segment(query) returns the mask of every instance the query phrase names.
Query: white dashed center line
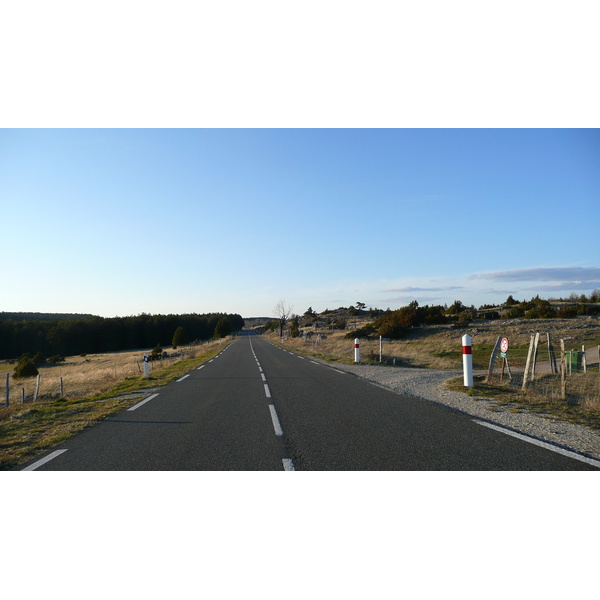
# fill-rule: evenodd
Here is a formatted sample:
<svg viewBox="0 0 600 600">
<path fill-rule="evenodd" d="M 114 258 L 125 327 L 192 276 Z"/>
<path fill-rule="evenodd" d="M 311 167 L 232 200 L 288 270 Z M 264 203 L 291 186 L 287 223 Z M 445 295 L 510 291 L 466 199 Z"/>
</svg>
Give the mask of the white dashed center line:
<svg viewBox="0 0 600 600">
<path fill-rule="evenodd" d="M 282 436 L 283 432 L 276 412 L 274 405 L 269 405 L 269 409 L 270 411 L 275 433 L 278 436 Z"/>
<path fill-rule="evenodd" d="M 159 395 L 158 393 L 152 395 L 126 410 L 130 411 L 133 411 L 145 404 Z"/>
</svg>

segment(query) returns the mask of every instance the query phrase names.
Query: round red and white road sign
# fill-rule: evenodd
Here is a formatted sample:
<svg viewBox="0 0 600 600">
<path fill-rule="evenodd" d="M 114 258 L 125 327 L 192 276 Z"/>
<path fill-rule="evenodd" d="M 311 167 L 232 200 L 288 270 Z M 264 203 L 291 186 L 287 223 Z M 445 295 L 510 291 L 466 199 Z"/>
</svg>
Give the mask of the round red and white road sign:
<svg viewBox="0 0 600 600">
<path fill-rule="evenodd" d="M 500 348 L 501 352 L 505 353 L 506 352 L 507 352 L 509 346 L 509 342 L 507 338 L 503 338 L 501 341 Z"/>
</svg>

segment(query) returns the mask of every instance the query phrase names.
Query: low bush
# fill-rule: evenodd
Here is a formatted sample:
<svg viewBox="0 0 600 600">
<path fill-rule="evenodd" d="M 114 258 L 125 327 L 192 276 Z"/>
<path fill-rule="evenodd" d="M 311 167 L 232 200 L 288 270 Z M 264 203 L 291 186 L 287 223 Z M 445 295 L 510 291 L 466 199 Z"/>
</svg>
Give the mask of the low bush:
<svg viewBox="0 0 600 600">
<path fill-rule="evenodd" d="M 32 358 L 22 358 L 16 366 L 13 374 L 14 378 L 19 379 L 37 376 L 39 373 L 35 363 Z"/>
<path fill-rule="evenodd" d="M 53 355 L 47 359 L 47 362 L 52 364 L 56 364 L 60 362 L 64 362 L 65 361 L 65 357 L 61 355 Z"/>
</svg>

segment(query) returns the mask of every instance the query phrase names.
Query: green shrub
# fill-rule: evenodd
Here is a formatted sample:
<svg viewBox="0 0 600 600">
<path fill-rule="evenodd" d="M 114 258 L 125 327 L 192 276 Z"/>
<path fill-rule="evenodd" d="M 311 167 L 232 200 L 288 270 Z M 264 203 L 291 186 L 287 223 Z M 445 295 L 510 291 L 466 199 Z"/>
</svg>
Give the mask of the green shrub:
<svg viewBox="0 0 600 600">
<path fill-rule="evenodd" d="M 14 370 L 13 376 L 17 379 L 32 377 L 37 376 L 39 372 L 34 362 L 31 358 L 25 358 L 20 360 Z"/>
<path fill-rule="evenodd" d="M 65 361 L 65 357 L 60 355 L 54 355 L 50 357 L 47 360 L 48 363 L 54 364 Z"/>
<path fill-rule="evenodd" d="M 512 319 L 517 318 L 523 317 L 525 313 L 525 311 L 522 307 L 518 306 L 514 306 L 507 312 L 507 317 Z"/>
<path fill-rule="evenodd" d="M 33 360 L 36 365 L 36 366 L 42 363 L 46 362 L 46 358 L 44 354 L 40 352 L 37 352 L 33 358 Z"/>
<path fill-rule="evenodd" d="M 353 339 L 357 338 L 366 337 L 371 334 L 375 333 L 376 329 L 375 323 L 371 323 L 365 325 L 365 326 L 356 330 L 348 332 L 344 337 L 348 339 Z"/>
<path fill-rule="evenodd" d="M 560 308 L 557 312 L 557 316 L 560 318 L 576 318 L 578 314 L 578 309 L 574 306 L 567 306 Z"/>
</svg>

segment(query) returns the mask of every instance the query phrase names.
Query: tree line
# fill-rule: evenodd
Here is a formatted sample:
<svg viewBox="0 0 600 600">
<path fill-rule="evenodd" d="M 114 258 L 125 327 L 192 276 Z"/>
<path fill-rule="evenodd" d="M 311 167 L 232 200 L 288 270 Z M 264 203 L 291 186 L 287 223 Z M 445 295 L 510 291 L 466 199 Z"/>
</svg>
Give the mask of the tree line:
<svg viewBox="0 0 600 600">
<path fill-rule="evenodd" d="M 302 334 L 301 327 L 306 325 L 323 326 L 333 329 L 348 329 L 352 317 L 369 315 L 373 320 L 362 327 L 350 331 L 346 334 L 346 338 L 365 337 L 371 335 L 379 335 L 391 339 L 403 339 L 410 328 L 422 325 L 454 324 L 459 327 L 466 326 L 474 320 L 486 320 L 522 318 L 527 319 L 575 318 L 579 316 L 600 316 L 600 290 L 594 290 L 589 296 L 573 294 L 567 299 L 544 300 L 538 295 L 527 301 L 515 300 L 511 294 L 502 305 L 481 305 L 478 310 L 473 306 L 464 305 L 460 300 L 455 300 L 452 305 L 431 305 L 420 306 L 416 300 L 398 310 L 371 308 L 365 310 L 367 304 L 357 301 L 356 306 L 340 307 L 335 311 L 326 310 L 319 314 L 310 307 L 304 314 L 302 324 L 299 315 L 291 315 L 287 331 L 291 337 L 297 337 Z M 281 319 L 276 321 L 266 321 L 265 331 L 283 330 Z M 287 315 L 283 325 L 288 322 Z"/>
<path fill-rule="evenodd" d="M 180 343 L 205 340 L 225 336 L 242 329 L 245 321 L 239 314 L 210 313 L 208 314 L 160 315 L 144 314 L 137 316 L 106 318 L 96 316 L 55 320 L 31 319 L 0 319 L 0 359 L 15 359 L 26 353 L 34 354 L 39 353 L 47 356 L 58 355 L 64 356 L 150 348 L 157 345 L 166 346 L 171 345 L 176 331 L 181 328 L 179 336 Z"/>
</svg>

